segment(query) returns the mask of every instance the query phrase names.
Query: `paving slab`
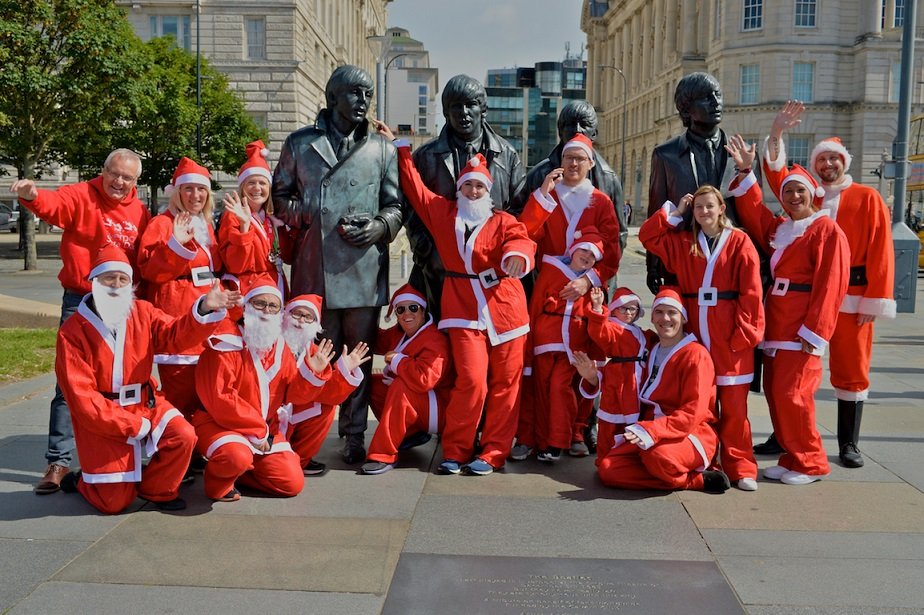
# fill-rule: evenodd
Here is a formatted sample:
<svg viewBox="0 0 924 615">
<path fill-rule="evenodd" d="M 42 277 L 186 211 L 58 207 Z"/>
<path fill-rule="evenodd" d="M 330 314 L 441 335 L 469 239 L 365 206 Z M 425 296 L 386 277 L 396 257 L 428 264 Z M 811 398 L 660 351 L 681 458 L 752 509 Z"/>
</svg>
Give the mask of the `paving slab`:
<svg viewBox="0 0 924 615">
<path fill-rule="evenodd" d="M 712 552 L 720 556 L 757 556 L 802 558 L 807 557 L 825 558 L 911 560 L 917 559 L 924 550 L 924 534 L 869 532 L 857 527 L 857 531 L 781 531 L 736 529 L 728 530 L 704 529 L 702 534 Z"/>
<path fill-rule="evenodd" d="M 220 613 L 224 615 L 251 615 L 255 613 L 290 613 L 304 615 L 329 615 L 334 612 L 355 615 L 376 615 L 380 612 L 384 597 L 358 593 L 250 590 L 244 589 L 146 586 L 142 585 L 118 585 L 91 583 L 47 582 L 9 611 L 9 615 L 44 615 L 62 611 L 62 605 L 80 605 L 81 612 L 97 615 L 123 615 L 127 612 L 137 615 L 161 615 L 165 613 Z"/>
<path fill-rule="evenodd" d="M 0 482 L 0 500 L 4 504 L 0 508 L 0 538 L 57 540 L 96 541 L 117 526 L 146 503 L 137 499 L 122 515 L 102 516 L 79 495 L 58 493 L 41 496 L 34 495 L 31 485 L 25 488 L 20 484 Z"/>
<path fill-rule="evenodd" d="M 53 373 L 43 374 L 27 380 L 0 385 L 0 410 L 14 402 L 29 399 L 40 393 L 46 392 L 51 387 L 53 387 L 56 381 Z"/>
<path fill-rule="evenodd" d="M 36 586 L 43 582 L 89 546 L 91 542 L 51 540 L 18 539 L 0 538 L 0 568 L 4 580 L 0 584 L 0 612 L 6 613 L 8 609 L 30 594 Z"/>
<path fill-rule="evenodd" d="M 845 608 L 840 606 L 830 607 L 796 606 L 762 606 L 746 605 L 748 615 L 845 615 Z M 862 615 L 920 615 L 922 611 L 918 609 L 863 607 Z"/>
</svg>

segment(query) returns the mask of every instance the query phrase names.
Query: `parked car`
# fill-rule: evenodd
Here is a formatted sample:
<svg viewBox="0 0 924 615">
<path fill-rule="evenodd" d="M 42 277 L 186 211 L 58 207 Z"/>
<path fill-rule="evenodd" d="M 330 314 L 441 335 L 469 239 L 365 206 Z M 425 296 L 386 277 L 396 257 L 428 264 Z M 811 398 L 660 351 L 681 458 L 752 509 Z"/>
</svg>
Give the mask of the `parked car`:
<svg viewBox="0 0 924 615">
<path fill-rule="evenodd" d="M 19 232 L 19 228 L 20 206 L 17 200 L 8 206 L 12 211 L 10 220 L 11 224 L 10 232 L 17 233 Z M 49 232 L 56 233 L 62 233 L 64 230 L 56 226 L 49 225 Z M 40 220 L 38 217 L 33 215 L 34 229 L 35 227 L 36 233 L 39 229 Z M 4 226 L 0 223 L 0 231 L 5 230 Z M 6 206 L 6 204 L 0 204 Z"/>
<path fill-rule="evenodd" d="M 14 217 L 13 208 L 5 203 L 0 203 L 0 232 L 8 230 L 15 233 L 17 230 L 17 221 Z M 16 218 L 18 218 L 18 212 L 16 212 Z"/>
</svg>

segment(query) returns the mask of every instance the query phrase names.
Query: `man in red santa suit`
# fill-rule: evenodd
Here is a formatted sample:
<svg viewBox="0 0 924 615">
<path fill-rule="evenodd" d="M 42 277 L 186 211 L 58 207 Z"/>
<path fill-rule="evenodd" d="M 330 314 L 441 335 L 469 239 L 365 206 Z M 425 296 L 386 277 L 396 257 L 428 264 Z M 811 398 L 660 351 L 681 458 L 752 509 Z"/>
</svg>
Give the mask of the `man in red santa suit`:
<svg viewBox="0 0 924 615">
<path fill-rule="evenodd" d="M 81 302 L 74 317 L 63 324 L 59 332 L 55 370 L 70 410 L 82 471 L 63 476 L 60 488 L 67 492 L 77 491 L 99 511 L 109 514 L 121 512 L 138 496 L 153 502 L 166 511 L 185 509 L 185 503 L 178 495 L 178 489 L 192 453 L 197 436 L 179 412 L 156 391 L 151 374 L 154 352 L 175 350 L 191 340 L 203 341 L 226 316 L 226 308 L 241 298 L 237 292 L 223 291 L 216 283 L 179 318 L 170 316 L 145 301 L 133 300 L 132 268 L 122 249 L 110 244 L 100 251 L 89 276 L 93 290 Z M 150 464 L 142 468 L 142 455 L 151 456 Z"/>
<path fill-rule="evenodd" d="M 55 191 L 38 189 L 32 179 L 19 179 L 11 185 L 11 192 L 17 194 L 20 204 L 47 222 L 63 229 L 60 250 L 63 266 L 58 276 L 64 290 L 61 309 L 61 324 L 74 314 L 83 297 L 92 290 L 88 277 L 92 262 L 103 245 L 111 242 L 123 249 L 134 267 L 139 241 L 150 218 L 147 208 L 137 196 L 136 184 L 141 172 L 141 160 L 135 152 L 127 149 L 117 149 L 110 153 L 99 176 L 88 181 L 62 187 Z M 44 476 L 35 488 L 35 494 L 42 495 L 58 491 L 61 478 L 66 474 L 73 458 L 74 438 L 70 415 L 61 388 L 56 386 L 55 395 L 51 402 L 46 459 L 48 463 Z"/>
<path fill-rule="evenodd" d="M 893 296 L 894 276 L 894 251 L 891 233 L 891 213 L 877 190 L 856 182 L 848 173 L 853 158 L 837 136 L 819 142 L 811 153 L 811 169 L 819 179 L 824 194 L 820 207 L 827 209 L 846 237 L 850 252 L 850 272 L 849 287 L 841 305 L 835 330 L 830 340 L 831 349 L 829 363 L 831 383 L 838 401 L 838 422 L 837 431 L 840 460 L 845 467 L 854 468 L 864 466 L 864 460 L 857 448 L 864 402 L 868 397 L 874 321 L 878 317 L 895 318 L 896 306 Z M 788 101 L 775 119 L 763 155 L 765 176 L 772 189 L 776 190 L 786 173 L 787 162 L 782 133 L 799 124 L 805 106 L 799 101 Z"/>
<path fill-rule="evenodd" d="M 306 405 L 314 402 L 331 374 L 329 362 L 333 352 L 325 354 L 322 373 L 315 372 L 307 362 L 298 363 L 282 338 L 282 295 L 273 278 L 266 274 L 253 278 L 253 286 L 244 297 L 244 322 L 226 322 L 222 330 L 211 337 L 197 367 L 197 390 L 205 409 L 194 413 L 192 421 L 199 439 L 198 450 L 209 460 L 204 473 L 206 495 L 215 501 L 232 502 L 241 498 L 236 485 L 277 496 L 290 497 L 297 495 L 304 486 L 304 477 L 299 458 L 285 437 L 293 405 Z M 357 366 L 363 362 L 344 352 L 347 369 L 355 379 L 362 379 Z"/>
<path fill-rule="evenodd" d="M 448 339 L 434 324 L 432 316 L 427 313 L 427 303 L 422 293 L 407 284 L 396 290 L 391 300 L 387 317 L 396 315 L 398 326 L 378 330 L 375 354 L 384 355 L 386 365 L 382 373 L 373 375 L 370 405 L 379 423 L 372 440 L 366 462 L 362 467 L 363 474 L 378 475 L 393 469 L 399 450 L 428 442 L 431 434 L 440 433 L 444 422 L 444 414 L 451 390 L 451 357 Z M 412 434 L 412 439 L 404 440 L 407 433 Z"/>
<path fill-rule="evenodd" d="M 517 400 L 522 372 L 525 337 L 529 330 L 527 303 L 520 278 L 532 268 L 536 244 L 528 238 L 525 226 L 508 213 L 494 210 L 490 195 L 492 180 L 483 156 L 478 154 L 465 166 L 457 179 L 458 200 L 450 200 L 427 189 L 413 163 L 408 141 L 397 141 L 401 189 L 431 235 L 446 269 L 439 328 L 447 331 L 456 372 L 456 380 L 446 412 L 446 423 L 442 439 L 444 458 L 437 471 L 442 474 L 458 474 L 464 470 L 471 475 L 486 475 L 503 466 L 510 451 L 517 424 Z M 483 409 L 485 414 L 480 453 L 475 457 L 474 442 Z M 377 129 L 387 138 L 395 138 L 389 128 L 377 122 Z"/>
<path fill-rule="evenodd" d="M 613 447 L 598 465 L 599 476 L 605 485 L 627 489 L 685 489 L 721 493 L 730 488 L 729 478 L 719 470 L 707 470 L 717 449 L 718 438 L 713 426 L 715 422 L 715 369 L 708 351 L 690 334 L 682 331 L 688 315 L 678 293 L 670 289 L 662 289 L 654 299 L 651 319 L 659 338 L 648 357 L 643 384 L 640 391 L 641 411 L 639 421 L 626 427 L 621 439 L 617 437 Z"/>
<path fill-rule="evenodd" d="M 299 457 L 304 476 L 318 476 L 326 473 L 327 465 L 314 460 L 331 426 L 337 406 L 343 402 L 360 382 L 346 367 L 346 363 L 358 350 L 354 349 L 353 353 L 344 353 L 336 363 L 330 379 L 325 382 L 319 379 L 315 383 L 322 389 L 310 404 L 295 405 L 288 420 L 287 439 Z M 314 293 L 293 297 L 286 305 L 283 321 L 283 338 L 295 357 L 301 371 L 307 379 L 314 380 L 314 374 L 321 373 L 326 369 L 333 354 L 333 344 L 328 338 L 317 342 L 321 329 L 322 298 Z M 303 362 L 311 369 L 303 370 Z"/>
</svg>

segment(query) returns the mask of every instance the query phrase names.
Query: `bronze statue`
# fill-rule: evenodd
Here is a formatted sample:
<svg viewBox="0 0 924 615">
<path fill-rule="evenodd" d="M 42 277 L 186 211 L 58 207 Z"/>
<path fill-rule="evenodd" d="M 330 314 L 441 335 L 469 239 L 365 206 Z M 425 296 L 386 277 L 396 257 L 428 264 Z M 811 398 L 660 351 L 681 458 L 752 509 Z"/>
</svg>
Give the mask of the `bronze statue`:
<svg viewBox="0 0 924 615">
<path fill-rule="evenodd" d="M 291 133 L 285 141 L 274 175 L 272 191 L 276 215 L 297 233 L 292 265 L 291 286 L 293 296 L 308 293 L 322 295 L 324 332 L 337 350 L 363 342 L 373 346 L 381 307 L 388 302 L 388 245 L 400 230 L 402 194 L 399 187 L 396 149 L 372 129 L 366 117 L 372 94 L 372 78 L 358 66 L 344 65 L 333 71 L 326 85 L 327 108 L 320 112 L 314 124 Z M 347 439 L 342 455 L 349 464 L 363 461 L 371 362 L 363 365 L 366 378 L 340 408 L 339 434 Z"/>
</svg>

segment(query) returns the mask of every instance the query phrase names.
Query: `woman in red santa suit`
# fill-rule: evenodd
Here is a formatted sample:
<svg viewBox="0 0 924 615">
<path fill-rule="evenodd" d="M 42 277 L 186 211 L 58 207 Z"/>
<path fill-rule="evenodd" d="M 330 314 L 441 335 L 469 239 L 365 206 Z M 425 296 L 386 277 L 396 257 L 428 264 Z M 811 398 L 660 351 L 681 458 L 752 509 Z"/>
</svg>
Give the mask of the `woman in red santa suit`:
<svg viewBox="0 0 924 615">
<path fill-rule="evenodd" d="M 603 483 L 609 486 L 628 489 L 683 489 L 722 493 L 730 487 L 728 477 L 720 470 L 707 470 L 717 449 L 718 439 L 713 427 L 715 420 L 715 368 L 707 350 L 689 333 L 684 333 L 683 327 L 687 320 L 687 312 L 678 293 L 671 289 L 661 289 L 652 304 L 652 322 L 659 339 L 649 354 L 640 393 L 641 410 L 638 422 L 627 426 L 607 455 L 598 463 L 598 472 Z"/>
<path fill-rule="evenodd" d="M 145 281 L 144 296 L 157 307 L 172 315 L 182 314 L 202 295 L 208 291 L 222 265 L 211 222 L 213 204 L 210 171 L 185 156 L 180 161 L 169 187 L 169 203 L 166 211 L 152 219 L 142 237 L 139 249 L 138 266 Z M 200 341 L 168 353 L 160 353 L 155 356 L 162 390 L 166 398 L 188 418 L 200 405 L 195 389 L 195 365 L 204 346 Z"/>
<path fill-rule="evenodd" d="M 753 443 L 747 415 L 748 389 L 754 377 L 754 350 L 764 334 L 764 316 L 758 254 L 750 239 L 743 231 L 734 228 L 725 216 L 725 203 L 720 191 L 709 185 L 703 185 L 693 194 L 685 194 L 676 206 L 669 201 L 643 224 L 639 232 L 639 239 L 649 253 L 658 257 L 677 277 L 680 293 L 691 319 L 688 328 L 709 351 L 716 368 L 717 402 L 719 416 L 720 456 L 722 468 L 740 489 L 751 492 L 757 489 L 757 466 L 752 449 Z M 682 230 L 684 216 L 691 208 L 693 213 L 692 232 Z"/>
<path fill-rule="evenodd" d="M 439 331 L 427 309 L 427 303 L 422 293 L 406 284 L 395 291 L 390 304 L 388 316 L 395 315 L 397 326 L 379 330 L 376 343 L 376 354 L 384 355 L 385 367 L 382 373 L 373 375 L 370 406 L 379 422 L 370 445 L 366 463 L 362 467 L 363 474 L 378 475 L 393 469 L 400 450 L 426 443 L 432 434 L 440 434 L 444 421 L 444 414 L 452 387 L 450 350 L 447 336 Z"/>
<path fill-rule="evenodd" d="M 525 226 L 508 213 L 494 210 L 490 195 L 491 177 L 483 155 L 477 154 L 463 169 L 457 179 L 458 200 L 447 199 L 427 189 L 413 163 L 408 141 L 397 141 L 399 172 L 402 190 L 431 235 L 446 269 L 439 329 L 448 331 L 456 375 L 455 383 L 446 412 L 446 423 L 442 440 L 444 459 L 437 471 L 442 474 L 459 474 L 486 475 L 503 466 L 510 451 L 517 424 L 517 398 L 522 374 L 525 337 L 529 330 L 528 310 L 522 284 L 517 280 L 532 268 L 536 244 L 528 238 Z M 481 452 L 475 456 L 474 441 L 483 410 L 485 417 L 481 438 Z M 377 130 L 388 139 L 395 136 L 386 125 L 377 122 Z"/>
<path fill-rule="evenodd" d="M 760 187 L 749 165 L 756 155 L 756 146 L 748 146 L 739 135 L 730 138 L 727 148 L 739 169 L 746 169 L 731 184 L 740 220 L 771 257 L 770 266 L 774 280 L 766 299 L 766 331 L 762 347 L 764 351 L 764 384 L 774 430 L 781 446 L 785 449 L 777 465 L 764 471 L 764 477 L 793 485 L 809 484 L 828 475 L 830 468 L 815 422 L 814 395 L 821 383 L 821 358 L 834 331 L 840 306 L 847 289 L 849 274 L 849 248 L 845 237 L 826 209 L 818 210 L 823 192 L 805 168 L 795 165 L 781 182 L 779 199 L 788 217 L 775 216 L 763 205 Z"/>
<path fill-rule="evenodd" d="M 287 295 L 287 282 L 283 272 L 283 263 L 280 253 L 279 223 L 272 216 L 273 210 L 271 187 L 272 176 L 266 158 L 269 152 L 262 141 L 258 140 L 246 145 L 247 160 L 240 169 L 237 177 L 238 191 L 227 193 L 222 200 L 225 208 L 218 231 L 218 241 L 225 274 L 222 279 L 234 281 L 239 287 L 250 287 L 252 276 L 266 272 L 274 277 L 285 299 Z"/>
</svg>

